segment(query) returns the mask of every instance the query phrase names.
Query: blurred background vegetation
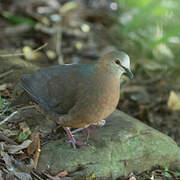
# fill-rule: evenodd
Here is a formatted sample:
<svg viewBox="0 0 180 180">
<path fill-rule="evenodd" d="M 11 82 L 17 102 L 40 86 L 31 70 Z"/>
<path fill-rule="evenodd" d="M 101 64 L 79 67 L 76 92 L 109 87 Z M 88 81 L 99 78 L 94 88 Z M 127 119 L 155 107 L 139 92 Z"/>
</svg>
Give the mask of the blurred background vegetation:
<svg viewBox="0 0 180 180">
<path fill-rule="evenodd" d="M 138 59 L 146 58 L 150 60 L 154 60 L 154 63 L 151 64 L 153 69 L 165 70 L 168 74 L 167 69 L 172 72 L 172 71 L 177 73 L 180 69 L 180 55 L 179 51 L 180 43 L 180 22 L 179 20 L 180 16 L 180 12 L 179 10 L 180 6 L 180 2 L 177 0 L 140 0 L 136 1 L 128 0 L 117 0 L 118 5 L 120 9 L 120 15 L 118 18 L 118 23 L 116 31 L 120 36 L 119 42 L 123 45 L 125 49 Z"/>
<path fill-rule="evenodd" d="M 110 35 L 113 43 L 117 46 L 126 51 L 136 60 L 143 60 L 146 67 L 155 70 L 160 70 L 162 72 L 168 73 L 173 71 L 174 72 L 179 73 L 180 57 L 179 49 L 180 43 L 180 20 L 179 22 L 180 14 L 180 2 L 177 0 L 140 0 L 136 1 L 128 0 L 117 0 L 113 1 L 109 0 L 105 1 L 103 0 L 99 1 L 95 0 L 91 1 L 87 0 L 83 2 L 92 9 L 95 8 L 98 12 L 98 7 L 102 6 L 106 6 L 106 9 L 109 9 L 115 13 L 109 11 L 108 13 L 114 15 L 115 24 L 113 33 Z M 13 12 L 9 11 L 8 6 L 5 4 L 6 10 L 2 5 L 1 10 L 1 16 L 13 24 L 25 24 L 32 28 L 34 28 L 37 23 L 37 15 L 30 14 L 26 12 L 25 8 L 23 13 L 21 9 L 18 10 L 21 12 Z M 76 5 L 67 1 L 60 1 L 61 3 L 69 3 L 70 6 L 63 9 L 74 9 Z M 17 4 L 16 7 L 20 6 L 18 1 L 13 1 L 12 8 L 13 4 Z M 42 19 L 44 24 L 48 23 L 46 18 Z M 151 66 L 147 65 L 149 60 L 155 60 L 150 62 Z M 24 0 L 20 8 L 23 8 Z M 30 4 L 30 1 L 27 1 L 27 4 Z M 82 2 L 77 0 L 76 2 Z M 38 1 L 42 3 L 44 1 Z M 63 17 L 63 12 L 61 18 Z"/>
</svg>

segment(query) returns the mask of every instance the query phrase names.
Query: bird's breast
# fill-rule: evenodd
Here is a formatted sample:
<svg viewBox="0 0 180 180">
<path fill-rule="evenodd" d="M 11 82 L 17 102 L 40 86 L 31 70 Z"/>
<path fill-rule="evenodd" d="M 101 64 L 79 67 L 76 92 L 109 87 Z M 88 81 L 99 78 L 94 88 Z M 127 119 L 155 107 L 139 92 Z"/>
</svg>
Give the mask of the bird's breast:
<svg viewBox="0 0 180 180">
<path fill-rule="evenodd" d="M 88 113 L 90 118 L 89 120 L 92 124 L 92 121 L 95 122 L 99 121 L 105 118 L 111 114 L 115 109 L 118 103 L 120 95 L 120 83 L 119 79 L 114 78 L 110 76 L 106 77 L 100 77 L 100 76 L 96 78 L 96 81 L 91 82 L 91 84 L 87 90 L 87 92 L 85 97 L 86 101 L 85 104 L 88 104 L 84 106 L 86 107 L 87 105 L 87 115 Z M 90 115 L 91 113 L 91 117 Z"/>
</svg>

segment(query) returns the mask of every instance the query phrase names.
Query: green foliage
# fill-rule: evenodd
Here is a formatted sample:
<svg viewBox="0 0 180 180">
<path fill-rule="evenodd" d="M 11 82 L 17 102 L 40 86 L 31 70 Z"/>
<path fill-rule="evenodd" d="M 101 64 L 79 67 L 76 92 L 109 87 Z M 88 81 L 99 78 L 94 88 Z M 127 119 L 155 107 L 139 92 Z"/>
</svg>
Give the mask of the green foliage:
<svg viewBox="0 0 180 180">
<path fill-rule="evenodd" d="M 4 115 L 4 114 L 8 109 L 9 107 L 5 99 L 3 99 L 0 95 L 0 115 Z"/>
<path fill-rule="evenodd" d="M 31 134 L 31 133 L 30 129 L 28 129 L 24 131 L 19 134 L 18 138 L 18 142 L 22 142 L 26 140 Z"/>
<path fill-rule="evenodd" d="M 1 14 L 9 23 L 16 24 L 25 24 L 31 27 L 34 27 L 36 23 L 34 20 L 28 17 L 27 17 L 20 15 L 15 15 L 11 14 L 8 12 L 4 12 Z"/>
<path fill-rule="evenodd" d="M 180 41 L 179 34 L 180 36 L 180 10 L 179 12 L 180 4 L 180 0 L 140 0 L 136 1 L 130 0 L 117 0 L 120 10 L 120 21 L 119 19 L 117 30 L 121 39 L 125 39 L 127 43 L 127 41 L 131 41 L 131 47 L 127 47 L 128 51 L 130 48 L 134 49 L 133 53 L 141 51 L 139 55 L 152 58 L 157 59 L 164 59 L 165 58 L 173 60 L 177 60 L 176 63 L 180 63 L 177 57 L 180 57 L 179 49 Z M 164 55 L 161 57 L 162 53 Z"/>
<path fill-rule="evenodd" d="M 171 171 L 167 168 L 169 167 L 165 167 L 164 172 L 164 176 L 168 178 L 168 179 L 172 179 L 177 178 L 177 180 L 179 175 L 180 177 L 180 172 L 175 171 Z"/>
</svg>

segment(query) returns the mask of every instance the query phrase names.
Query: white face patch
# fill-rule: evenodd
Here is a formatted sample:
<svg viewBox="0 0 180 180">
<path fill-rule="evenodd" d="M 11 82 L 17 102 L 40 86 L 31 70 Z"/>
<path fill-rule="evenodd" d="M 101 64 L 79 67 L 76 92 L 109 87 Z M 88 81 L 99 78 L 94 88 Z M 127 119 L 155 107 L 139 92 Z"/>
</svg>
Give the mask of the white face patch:
<svg viewBox="0 0 180 180">
<path fill-rule="evenodd" d="M 130 60 L 129 56 L 125 53 L 124 52 L 120 52 L 120 58 L 117 59 L 119 59 L 122 66 L 128 69 L 130 69 Z"/>
<path fill-rule="evenodd" d="M 125 73 L 129 72 L 129 75 L 131 71 L 130 68 L 130 60 L 129 56 L 125 53 L 121 51 L 122 52 L 118 52 L 114 53 L 113 61 L 111 61 L 113 69 L 113 72 L 115 72 L 117 76 L 121 76 L 124 72 Z"/>
<path fill-rule="evenodd" d="M 102 57 L 100 62 L 103 62 L 108 64 L 112 66 L 112 72 L 113 72 L 118 76 L 128 72 L 131 73 L 130 66 L 130 59 L 128 55 L 124 52 L 122 51 L 112 50 L 108 52 L 104 55 Z"/>
</svg>

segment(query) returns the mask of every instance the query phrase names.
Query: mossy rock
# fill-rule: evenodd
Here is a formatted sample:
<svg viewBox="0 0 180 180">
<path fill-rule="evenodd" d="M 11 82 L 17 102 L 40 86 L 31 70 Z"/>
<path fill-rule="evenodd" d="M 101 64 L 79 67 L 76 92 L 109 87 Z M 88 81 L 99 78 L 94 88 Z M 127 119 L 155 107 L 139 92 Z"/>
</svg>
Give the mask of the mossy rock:
<svg viewBox="0 0 180 180">
<path fill-rule="evenodd" d="M 63 139 L 50 142 L 43 146 L 38 166 L 38 169 L 42 171 L 48 169 L 53 175 L 66 169 L 75 180 L 81 177 L 86 177 L 94 173 L 98 180 L 100 178 L 106 179 L 110 178 L 115 179 L 120 176 L 125 176 L 132 172 L 140 173 L 150 169 L 154 166 L 159 165 L 163 167 L 180 168 L 180 149 L 177 145 L 171 138 L 164 134 L 123 113 L 123 112 L 116 110 L 112 115 L 107 118 L 106 125 L 91 135 L 88 142 L 89 146 L 82 147 L 78 149 L 74 150 L 69 143 L 65 143 Z M 84 138 L 81 133 L 77 133 L 75 137 L 79 140 L 83 140 Z M 76 171 L 80 166 L 82 170 Z"/>
</svg>

